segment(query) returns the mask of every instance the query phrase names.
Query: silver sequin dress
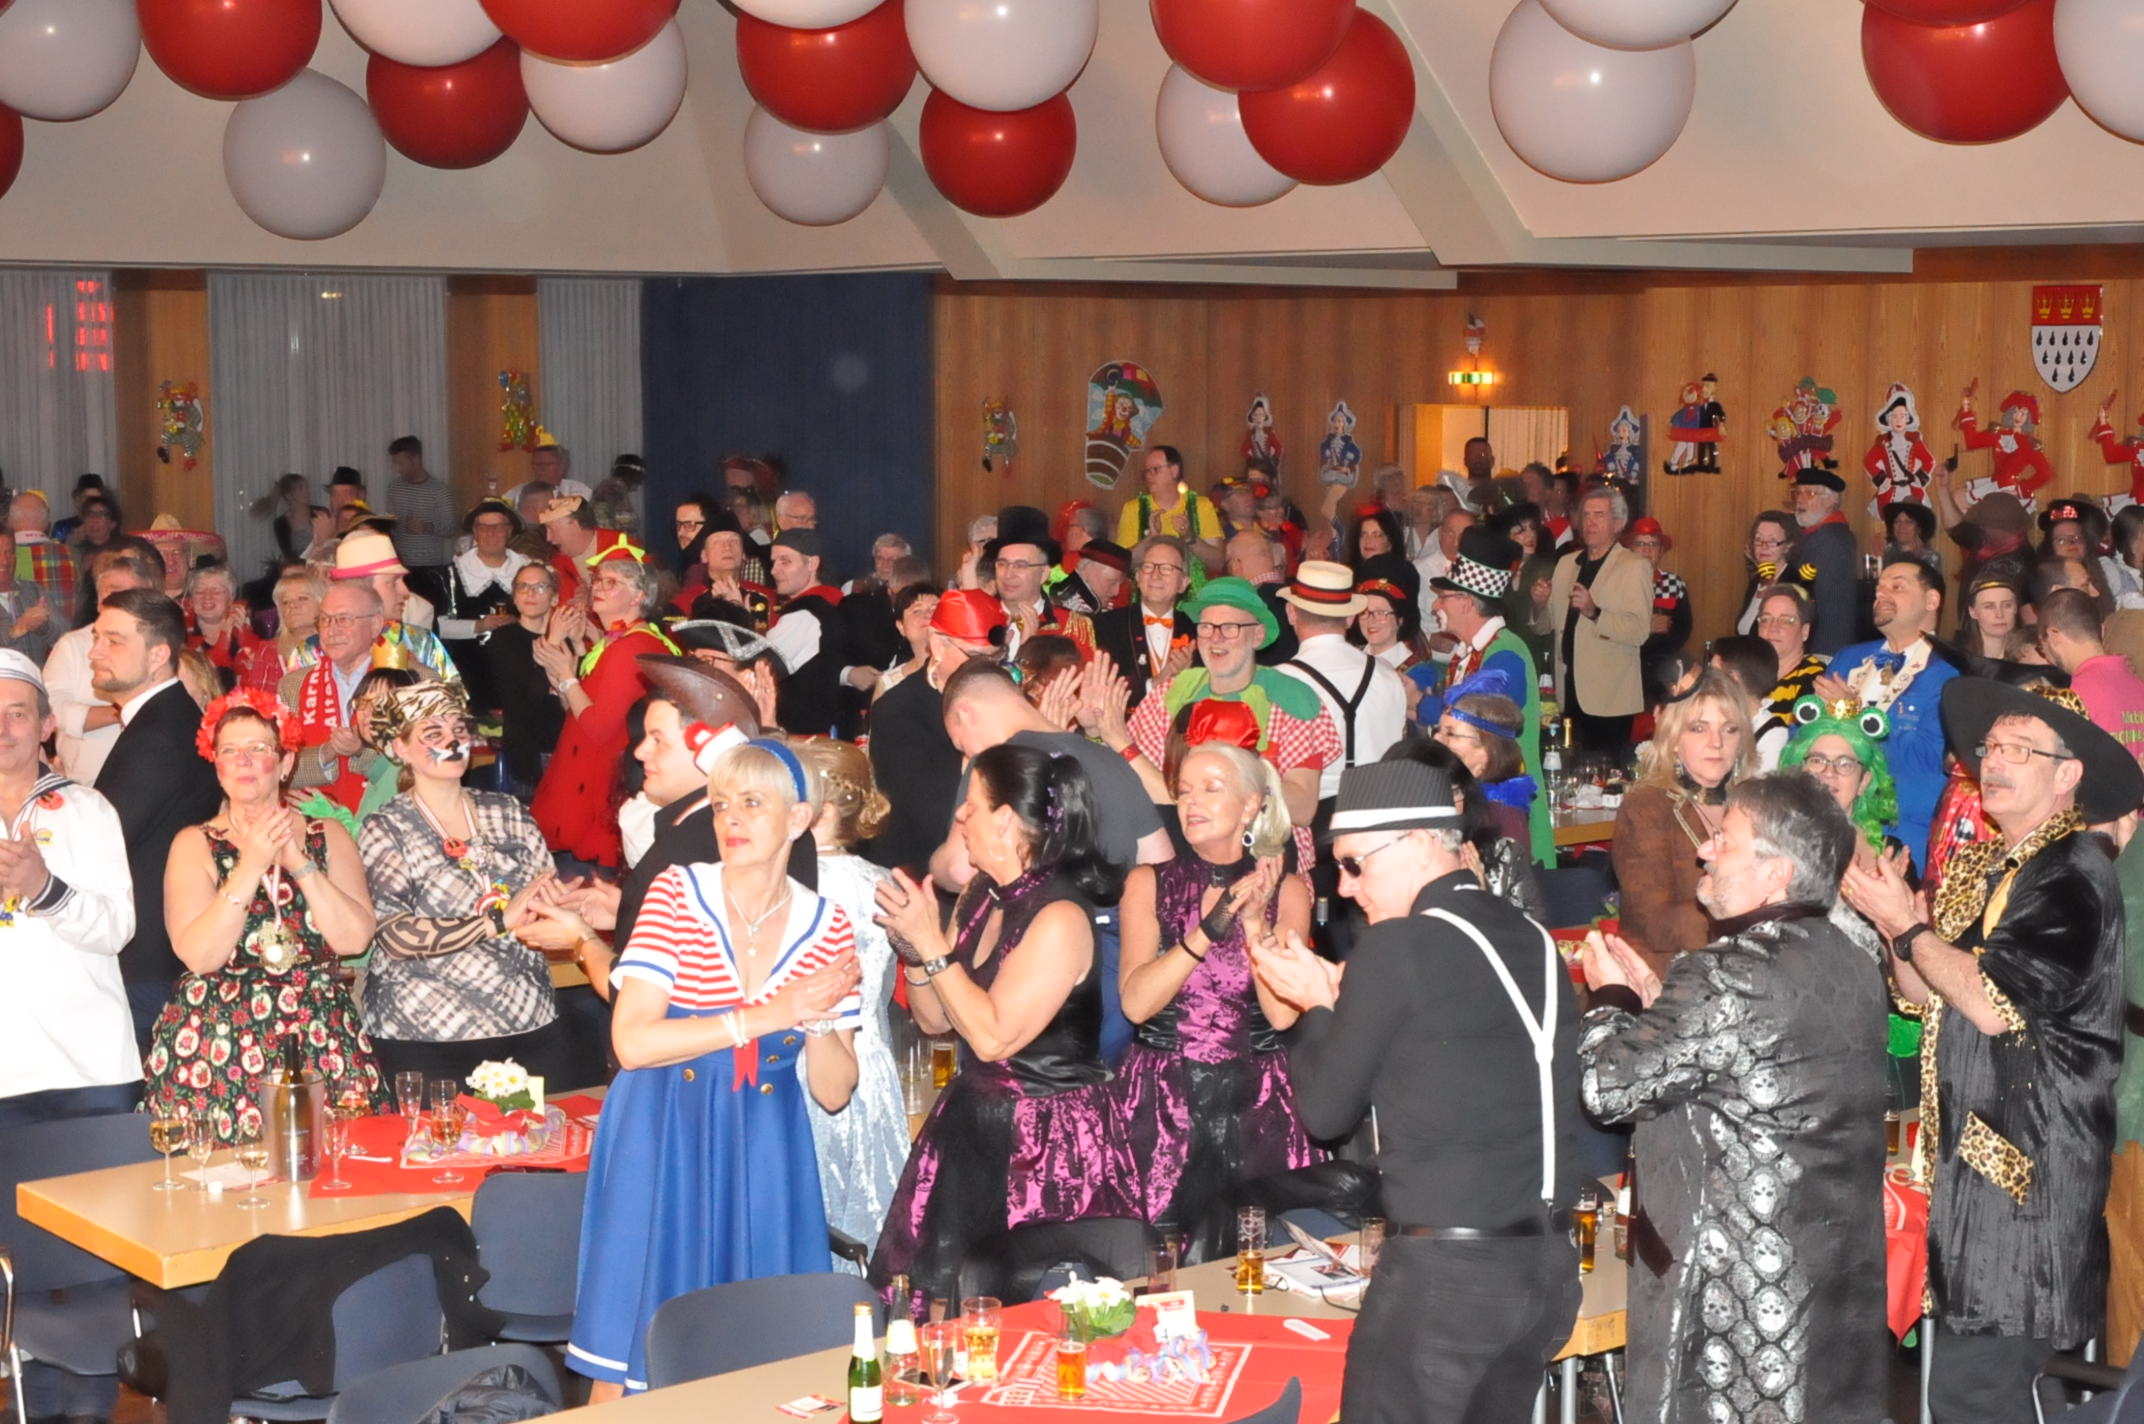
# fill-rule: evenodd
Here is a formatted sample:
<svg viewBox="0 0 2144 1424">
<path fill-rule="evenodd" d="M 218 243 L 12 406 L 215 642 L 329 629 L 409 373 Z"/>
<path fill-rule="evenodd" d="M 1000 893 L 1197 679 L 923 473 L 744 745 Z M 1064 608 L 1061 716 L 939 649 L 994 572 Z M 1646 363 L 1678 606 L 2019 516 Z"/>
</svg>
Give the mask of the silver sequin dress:
<svg viewBox="0 0 2144 1424">
<path fill-rule="evenodd" d="M 863 1019 L 854 1044 L 860 1070 L 855 1091 L 845 1109 L 830 1114 L 807 1093 L 808 1114 L 818 1157 L 827 1225 L 871 1247 L 878 1239 L 909 1148 L 908 1118 L 889 1037 L 888 1006 L 897 961 L 884 931 L 875 921 L 875 890 L 889 872 L 849 853 L 820 856 L 818 893 L 847 912 L 854 927 L 862 980 Z M 832 1268 L 855 1273 L 854 1264 L 835 1259 Z"/>
</svg>

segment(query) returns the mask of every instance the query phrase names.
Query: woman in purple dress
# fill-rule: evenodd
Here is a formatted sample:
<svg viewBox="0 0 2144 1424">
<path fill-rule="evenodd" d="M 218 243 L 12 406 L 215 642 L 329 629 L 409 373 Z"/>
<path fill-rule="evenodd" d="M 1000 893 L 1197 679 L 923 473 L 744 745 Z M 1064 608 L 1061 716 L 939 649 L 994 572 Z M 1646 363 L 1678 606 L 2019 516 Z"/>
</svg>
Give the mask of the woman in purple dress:
<svg viewBox="0 0 2144 1424">
<path fill-rule="evenodd" d="M 952 1297 L 962 1258 L 988 1236 L 1028 1223 L 1138 1214 L 1129 1146 L 1109 1099 L 1109 1072 L 1101 1060 L 1102 988 L 1091 920 L 1094 906 L 1116 901 L 1120 875 L 1099 853 L 1092 786 L 1076 759 L 1006 743 L 978 754 L 954 824 L 977 872 L 953 910 L 950 942 L 939 924 L 934 892 L 897 869 L 877 891 L 879 915 L 903 960 L 912 1012 L 926 1033 L 956 1033 L 961 1041 L 961 1069 L 937 1101 L 908 1158 L 871 1263 L 870 1280 L 882 1289 L 903 1272 L 926 1295 Z"/>
<path fill-rule="evenodd" d="M 1208 742 L 1187 754 L 1178 773 L 1176 802 L 1190 855 L 1132 871 L 1123 898 L 1119 982 L 1123 1010 L 1135 1025 L 1135 1041 L 1111 1090 L 1140 1172 L 1141 1215 L 1156 1223 L 1167 1221 L 1190 1233 L 1195 1259 L 1223 1250 L 1231 1190 L 1244 1181 L 1320 1161 L 1297 1116 L 1281 1034 L 1297 1017 L 1295 1009 L 1270 995 L 1250 971 L 1246 937 L 1310 936 L 1310 897 L 1302 876 L 1283 875 L 1280 854 L 1289 837 L 1289 817 L 1272 765 L 1234 745 Z"/>
</svg>

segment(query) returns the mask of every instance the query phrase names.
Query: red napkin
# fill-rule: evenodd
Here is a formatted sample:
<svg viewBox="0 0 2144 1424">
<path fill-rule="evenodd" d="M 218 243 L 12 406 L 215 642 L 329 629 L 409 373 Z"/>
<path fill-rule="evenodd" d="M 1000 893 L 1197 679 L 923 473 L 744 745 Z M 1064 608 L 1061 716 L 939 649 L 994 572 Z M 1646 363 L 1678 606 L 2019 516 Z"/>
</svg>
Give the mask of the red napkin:
<svg viewBox="0 0 2144 1424">
<path fill-rule="evenodd" d="M 467 1094 L 458 1095 L 457 1102 L 466 1111 L 465 1131 L 482 1138 L 525 1132 L 544 1123 L 544 1115 L 531 1110 L 519 1110 L 508 1112 L 489 1100 Z"/>
</svg>

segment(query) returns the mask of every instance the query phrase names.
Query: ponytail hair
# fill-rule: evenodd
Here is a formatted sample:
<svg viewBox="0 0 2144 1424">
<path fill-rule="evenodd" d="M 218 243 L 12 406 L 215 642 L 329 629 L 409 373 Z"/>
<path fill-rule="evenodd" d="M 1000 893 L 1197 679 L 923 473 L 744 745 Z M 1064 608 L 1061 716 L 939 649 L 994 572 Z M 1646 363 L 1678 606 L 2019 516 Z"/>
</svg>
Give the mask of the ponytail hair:
<svg viewBox="0 0 2144 1424">
<path fill-rule="evenodd" d="M 1091 781 L 1077 759 L 1069 754 L 1053 754 L 1035 747 L 1005 743 L 977 754 L 972 767 L 992 808 L 1009 807 L 1021 822 L 1030 853 L 1030 874 L 1040 879 L 1063 875 L 1081 895 L 1096 905 L 1114 905 L 1122 890 L 1123 872 L 1102 856 L 1096 800 Z"/>
</svg>

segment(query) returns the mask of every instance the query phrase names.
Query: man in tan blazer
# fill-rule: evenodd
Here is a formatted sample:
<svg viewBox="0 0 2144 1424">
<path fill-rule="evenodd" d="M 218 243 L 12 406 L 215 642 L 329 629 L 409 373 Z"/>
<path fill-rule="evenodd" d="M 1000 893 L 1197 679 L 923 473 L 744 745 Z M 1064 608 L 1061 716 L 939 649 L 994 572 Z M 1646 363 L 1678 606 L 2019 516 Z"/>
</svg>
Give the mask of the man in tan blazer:
<svg viewBox="0 0 2144 1424">
<path fill-rule="evenodd" d="M 1591 490 L 1581 500 L 1577 548 L 1557 562 L 1549 603 L 1554 612 L 1554 664 L 1559 707 L 1573 719 L 1575 739 L 1583 749 L 1616 752 L 1628 747 L 1633 717 L 1644 709 L 1639 650 L 1650 634 L 1653 578 L 1651 563 L 1617 542 L 1630 514 L 1621 492 L 1607 488 Z"/>
</svg>

